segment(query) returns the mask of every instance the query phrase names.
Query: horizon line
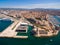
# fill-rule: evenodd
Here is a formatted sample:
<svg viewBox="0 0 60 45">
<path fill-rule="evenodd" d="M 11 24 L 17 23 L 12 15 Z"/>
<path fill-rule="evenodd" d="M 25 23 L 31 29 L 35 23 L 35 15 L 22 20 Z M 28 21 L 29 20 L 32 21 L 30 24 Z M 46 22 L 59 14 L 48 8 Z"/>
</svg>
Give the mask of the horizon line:
<svg viewBox="0 0 60 45">
<path fill-rule="evenodd" d="M 60 8 L 22 8 L 18 7 L 20 8 L 15 8 L 16 9 L 60 9 Z M 0 9 L 3 8 L 13 8 L 15 7 L 0 7 Z"/>
</svg>

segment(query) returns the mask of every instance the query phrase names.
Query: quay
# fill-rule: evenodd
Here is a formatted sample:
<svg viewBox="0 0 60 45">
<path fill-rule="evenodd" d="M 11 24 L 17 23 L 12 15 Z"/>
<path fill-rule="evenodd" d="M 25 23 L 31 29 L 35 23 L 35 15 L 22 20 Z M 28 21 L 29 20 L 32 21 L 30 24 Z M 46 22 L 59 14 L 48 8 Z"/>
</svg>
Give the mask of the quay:
<svg viewBox="0 0 60 45">
<path fill-rule="evenodd" d="M 29 24 L 30 25 L 28 21 L 21 18 L 22 19 L 16 20 L 15 19 L 13 24 L 12 24 L 2 32 L 0 33 L 0 37 L 4 37 L 17 38 L 28 38 L 28 35 L 24 36 L 25 35 L 16 35 L 20 32 L 21 33 L 19 30 L 18 32 L 16 31 L 21 24 L 23 22 L 25 22 Z M 25 25 L 25 29 L 22 30 L 25 30 L 26 28 L 26 34 L 28 29 Z M 19 28 L 21 30 L 23 27 L 24 29 L 24 25 L 22 28 Z"/>
<path fill-rule="evenodd" d="M 28 25 L 33 26 L 33 24 L 31 24 L 30 22 L 26 20 L 22 15 L 21 18 L 19 20 L 10 17 L 11 19 L 13 19 L 14 23 L 10 25 L 10 26 L 3 31 L 3 32 L 0 32 L 0 37 L 9 37 L 9 38 L 28 38 L 29 36 L 28 36 L 29 34 L 28 34 L 28 31 L 29 29 L 28 29 L 29 28 Z M 45 23 L 44 24 L 46 25 L 43 27 L 44 29 L 43 29 L 40 27 L 40 28 L 38 28 L 38 30 L 37 30 L 37 27 L 33 27 L 36 28 L 36 29 L 30 29 L 35 31 L 32 32 L 32 35 L 34 33 L 35 35 L 34 35 L 36 37 L 48 36 L 49 37 L 49 36 L 57 35 L 59 31 L 56 30 L 56 32 L 55 33 L 52 33 L 52 30 L 49 24 L 49 22 L 48 22 L 49 20 L 48 21 L 45 21 Z M 37 20 L 34 17 L 33 19 Z M 45 29 L 48 29 L 48 31 L 45 30 Z M 7 17 L 7 16 L 6 16 Z M 9 16 L 8 17 L 9 17 Z M 42 22 L 41 22 L 42 23 Z M 34 25 L 35 26 L 35 25 Z M 35 33 L 36 33 L 36 34 Z"/>
</svg>

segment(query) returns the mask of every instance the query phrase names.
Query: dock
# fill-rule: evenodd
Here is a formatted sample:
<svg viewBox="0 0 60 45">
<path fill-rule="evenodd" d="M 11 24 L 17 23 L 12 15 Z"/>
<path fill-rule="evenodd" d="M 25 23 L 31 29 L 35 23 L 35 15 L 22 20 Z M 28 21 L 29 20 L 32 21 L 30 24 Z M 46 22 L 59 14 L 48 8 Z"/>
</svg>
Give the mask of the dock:
<svg viewBox="0 0 60 45">
<path fill-rule="evenodd" d="M 28 36 L 24 36 L 20 35 L 22 36 L 17 36 L 18 31 L 17 33 L 16 30 L 21 23 L 23 22 L 22 18 L 19 20 L 14 21 L 14 23 L 12 24 L 2 32 L 0 33 L 0 37 L 4 37 L 15 38 L 28 38 Z"/>
</svg>

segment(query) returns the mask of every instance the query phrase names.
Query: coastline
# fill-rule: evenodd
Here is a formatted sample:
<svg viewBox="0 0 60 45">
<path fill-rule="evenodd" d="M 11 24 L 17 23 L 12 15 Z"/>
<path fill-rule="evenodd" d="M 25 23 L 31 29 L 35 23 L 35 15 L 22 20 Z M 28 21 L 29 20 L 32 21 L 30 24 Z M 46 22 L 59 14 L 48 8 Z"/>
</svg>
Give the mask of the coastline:
<svg viewBox="0 0 60 45">
<path fill-rule="evenodd" d="M 35 35 L 37 37 L 49 37 L 58 35 L 59 31 L 56 32 L 51 34 L 52 33 L 48 34 L 47 34 Z"/>
</svg>

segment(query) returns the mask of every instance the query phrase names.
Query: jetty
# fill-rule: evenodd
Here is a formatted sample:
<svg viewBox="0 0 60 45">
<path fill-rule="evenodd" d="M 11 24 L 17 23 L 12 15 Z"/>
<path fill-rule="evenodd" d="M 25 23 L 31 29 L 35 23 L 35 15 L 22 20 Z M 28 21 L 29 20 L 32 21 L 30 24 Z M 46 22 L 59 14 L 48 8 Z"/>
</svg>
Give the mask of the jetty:
<svg viewBox="0 0 60 45">
<path fill-rule="evenodd" d="M 9 37 L 9 38 L 28 38 L 28 35 L 27 34 L 28 34 L 28 25 L 33 26 L 33 24 L 30 23 L 27 19 L 24 18 L 22 15 L 21 18 L 18 20 L 11 17 L 10 18 L 13 19 L 14 23 L 11 24 L 9 27 L 5 29 L 3 32 L 0 32 L 0 37 Z M 53 32 L 50 26 L 48 21 L 50 21 L 53 24 L 53 22 L 50 21 L 50 19 L 48 19 L 48 21 L 43 21 L 46 22 L 41 26 L 41 25 L 38 24 L 39 25 L 39 27 L 36 26 L 36 25 L 34 25 L 35 26 L 34 29 L 33 29 L 35 32 L 31 32 L 34 33 L 34 35 L 35 37 L 42 37 L 42 36 L 53 36 L 53 35 L 57 35 L 59 31 L 56 30 L 55 33 L 52 33 Z M 33 18 L 34 20 L 37 20 L 37 19 Z M 42 24 L 42 22 L 40 21 L 40 24 Z M 9 17 L 9 16 L 6 16 L 6 17 Z M 44 26 L 42 27 L 42 26 Z M 4 14 L 3 14 L 4 15 Z M 4 18 L 5 19 L 5 18 Z M 35 34 L 36 33 L 36 34 Z"/>
<path fill-rule="evenodd" d="M 25 35 L 17 35 L 19 32 L 21 33 L 23 32 L 20 32 L 21 31 L 25 31 L 26 29 L 26 34 L 28 30 L 28 26 L 25 26 L 26 24 L 29 25 L 33 25 L 29 23 L 31 22 L 28 22 L 24 17 L 22 18 L 21 18 L 18 20 L 15 19 L 15 21 L 13 17 L 14 23 L 12 24 L 2 32 L 0 33 L 0 37 L 4 37 L 17 38 L 28 38 L 28 35 L 24 36 Z M 24 26 L 19 26 L 24 23 L 25 24 Z M 16 30 L 20 30 L 18 31 Z M 11 18 L 11 17 L 10 16 L 10 18 Z"/>
</svg>

